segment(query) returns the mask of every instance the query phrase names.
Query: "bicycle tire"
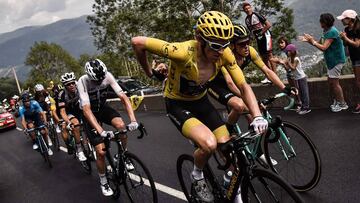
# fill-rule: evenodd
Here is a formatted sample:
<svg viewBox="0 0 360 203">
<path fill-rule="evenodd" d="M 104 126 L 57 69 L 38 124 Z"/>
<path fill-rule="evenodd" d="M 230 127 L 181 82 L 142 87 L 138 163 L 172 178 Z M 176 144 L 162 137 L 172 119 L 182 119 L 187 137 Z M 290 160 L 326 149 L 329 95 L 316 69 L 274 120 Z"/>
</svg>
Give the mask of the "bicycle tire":
<svg viewBox="0 0 360 203">
<path fill-rule="evenodd" d="M 270 171 L 260 168 L 253 168 L 250 173 L 252 177 L 243 178 L 241 186 L 241 197 L 244 203 L 261 202 L 271 203 L 272 202 L 281 202 L 292 203 L 290 202 L 300 203 L 304 202 L 298 193 L 286 182 L 278 175 Z"/>
<path fill-rule="evenodd" d="M 81 146 L 83 150 L 85 157 L 87 158 L 86 161 L 80 161 L 82 167 L 85 171 L 87 174 L 91 174 L 92 170 L 91 161 L 89 157 L 89 151 L 85 146 L 83 142 L 81 142 Z"/>
<path fill-rule="evenodd" d="M 177 167 L 177 173 L 181 188 L 186 198 L 189 203 L 198 203 L 198 201 L 194 195 L 192 195 L 191 190 L 191 182 L 190 175 L 193 169 L 194 162 L 194 158 L 191 156 L 187 154 L 183 154 L 179 156 L 177 160 L 177 164 L 176 169 Z"/>
<path fill-rule="evenodd" d="M 42 136 L 41 139 L 38 140 L 38 141 L 40 145 L 39 148 L 40 146 L 40 152 L 43 157 L 45 162 L 48 164 L 49 168 L 52 168 L 53 167 L 48 152 L 47 148 L 48 150 L 48 148 Z"/>
<path fill-rule="evenodd" d="M 149 202 L 156 203 L 158 202 L 157 191 L 152 177 L 149 171 L 143 162 L 134 154 L 129 152 L 125 152 L 124 156 L 124 160 L 128 160 L 134 165 L 134 169 L 126 172 L 124 179 L 124 187 L 127 194 L 130 200 L 130 202 L 135 203 L 141 202 L 144 203 Z M 139 191 L 134 191 L 139 189 Z M 125 170 L 127 170 L 126 168 L 125 166 Z M 150 186 L 150 191 L 149 189 Z"/>
<path fill-rule="evenodd" d="M 58 152 L 60 149 L 60 145 L 58 135 L 56 131 L 56 128 L 52 125 L 50 126 L 49 127 L 49 132 L 50 138 L 53 144 L 53 145 Z"/>
<path fill-rule="evenodd" d="M 288 150 L 290 146 L 286 144 L 284 138 L 280 136 L 279 140 L 277 142 L 271 143 L 265 141 L 263 147 L 265 155 L 267 162 L 270 167 L 274 172 L 279 174 L 294 187 L 296 191 L 303 192 L 308 191 L 312 189 L 319 183 L 321 175 L 321 161 L 319 153 L 316 147 L 306 132 L 298 126 L 292 123 L 287 121 L 283 121 L 283 125 L 281 128 L 286 135 L 289 141 L 291 142 L 290 145 L 294 148 L 296 155 L 288 151 L 291 156 L 289 160 L 286 160 L 281 150 L 280 143 L 284 149 L 286 146 Z M 272 158 L 278 162 L 275 167 L 270 160 Z M 309 152 L 307 156 L 303 158 L 305 153 Z M 301 176 L 301 179 L 296 178 Z"/>
</svg>

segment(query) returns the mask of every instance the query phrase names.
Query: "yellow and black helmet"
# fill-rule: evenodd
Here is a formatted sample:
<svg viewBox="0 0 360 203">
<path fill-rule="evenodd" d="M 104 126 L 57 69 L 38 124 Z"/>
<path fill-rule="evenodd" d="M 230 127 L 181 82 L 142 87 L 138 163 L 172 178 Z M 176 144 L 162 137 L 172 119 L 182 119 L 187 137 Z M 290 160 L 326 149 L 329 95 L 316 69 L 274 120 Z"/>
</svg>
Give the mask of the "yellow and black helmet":
<svg viewBox="0 0 360 203">
<path fill-rule="evenodd" d="M 224 14 L 220 12 L 216 11 L 207 11 L 199 17 L 196 27 L 204 37 L 209 38 L 218 39 L 229 40 L 233 37 L 234 33 L 234 28 L 232 23 L 230 19 Z"/>
<path fill-rule="evenodd" d="M 233 41 L 246 41 L 250 40 L 250 33 L 249 31 L 245 26 L 241 25 L 235 25 L 234 28 L 234 36 L 232 40 Z"/>
</svg>

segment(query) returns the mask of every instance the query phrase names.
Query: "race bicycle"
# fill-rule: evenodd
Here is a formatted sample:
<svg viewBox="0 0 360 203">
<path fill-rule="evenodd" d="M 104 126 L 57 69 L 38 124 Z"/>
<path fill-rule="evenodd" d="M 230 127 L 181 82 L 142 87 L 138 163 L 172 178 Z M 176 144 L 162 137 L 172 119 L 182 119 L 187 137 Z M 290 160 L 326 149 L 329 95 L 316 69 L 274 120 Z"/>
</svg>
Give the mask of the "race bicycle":
<svg viewBox="0 0 360 203">
<path fill-rule="evenodd" d="M 149 171 L 143 162 L 134 154 L 130 152 L 125 150 L 120 139 L 123 135 L 124 136 L 128 129 L 123 131 L 114 131 L 114 138 L 112 139 L 108 138 L 104 140 L 105 148 L 103 149 L 106 153 L 106 158 L 111 170 L 107 170 L 106 175 L 108 179 L 110 186 L 114 192 L 113 197 L 117 200 L 120 196 L 120 186 L 123 185 L 127 194 L 127 195 L 132 203 L 142 203 L 151 202 L 156 203 L 158 202 L 157 191 L 152 177 Z M 146 130 L 141 123 L 138 128 L 140 135 L 136 138 L 140 139 L 147 134 Z M 111 155 L 110 150 L 111 141 L 116 142 L 116 148 L 117 150 L 114 156 Z M 133 165 L 133 169 L 129 170 L 126 166 L 127 163 L 131 163 Z"/>
<path fill-rule="evenodd" d="M 228 187 L 224 187 L 222 176 L 217 176 L 211 168 L 208 162 L 203 169 L 205 179 L 208 185 L 210 190 L 214 195 L 214 202 L 231 203 L 237 198 L 239 198 L 238 191 L 241 191 L 241 198 L 244 203 L 253 202 L 294 202 L 298 203 L 303 201 L 297 192 L 285 181 L 277 174 L 258 166 L 250 153 L 246 148 L 249 144 L 256 142 L 260 134 L 256 134 L 253 130 L 248 131 L 248 132 L 234 136 L 227 142 L 219 146 L 220 152 L 221 150 L 226 158 L 225 165 L 219 165 L 217 169 L 226 170 L 231 166 L 233 166 L 233 173 Z M 192 186 L 190 175 L 193 169 L 194 161 L 193 157 L 187 154 L 179 155 L 177 162 L 177 172 L 181 187 L 189 203 L 197 203 L 201 202 L 197 196 Z M 280 126 L 281 122 L 281 118 L 278 118 L 269 125 L 275 128 Z"/>
<path fill-rule="evenodd" d="M 25 132 L 28 133 L 30 133 L 34 131 L 36 136 L 35 138 L 35 142 L 38 144 L 39 148 L 36 150 L 40 152 L 40 153 L 44 159 L 44 160 L 48 165 L 51 169 L 53 167 L 50 159 L 49 152 L 48 154 L 49 147 L 45 141 L 42 134 L 41 135 L 41 130 L 45 130 L 45 125 L 42 125 L 35 128 L 29 129 Z"/>
</svg>

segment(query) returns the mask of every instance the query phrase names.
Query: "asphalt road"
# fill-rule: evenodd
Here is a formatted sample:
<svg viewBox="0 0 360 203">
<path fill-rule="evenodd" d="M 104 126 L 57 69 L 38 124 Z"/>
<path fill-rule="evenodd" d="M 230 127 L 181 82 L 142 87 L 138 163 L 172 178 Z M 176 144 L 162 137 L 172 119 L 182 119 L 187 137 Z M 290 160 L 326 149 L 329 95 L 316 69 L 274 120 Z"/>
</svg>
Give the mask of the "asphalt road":
<svg viewBox="0 0 360 203">
<path fill-rule="evenodd" d="M 93 173 L 89 175 L 85 174 L 77 161 L 62 151 L 56 152 L 51 158 L 54 166 L 51 170 L 46 166 L 38 153 L 33 150 L 30 142 L 23 133 L 17 130 L 11 130 L 0 133 L 0 202 L 4 203 L 23 202 L 114 202 L 111 198 L 103 197 L 100 191 L 97 172 L 93 163 Z M 358 192 L 360 185 L 359 169 L 360 165 L 360 151 L 358 146 L 360 142 L 360 115 L 356 115 L 349 112 L 332 113 L 327 110 L 314 110 L 309 114 L 300 116 L 292 112 L 284 112 L 276 109 L 273 114 L 280 114 L 284 119 L 292 121 L 301 126 L 310 134 L 320 153 L 322 161 L 322 176 L 319 185 L 311 191 L 301 195 L 308 202 L 360 202 L 360 196 Z M 177 130 L 163 112 L 137 113 L 138 120 L 144 123 L 149 135 L 140 141 L 130 134 L 129 149 L 143 160 L 150 170 L 155 181 L 160 184 L 176 190 L 180 190 L 176 173 L 176 158 L 183 153 L 192 153 L 193 148 L 189 143 Z M 164 189 L 158 192 L 159 202 L 185 202 L 173 196 L 174 192 Z M 119 202 L 129 202 L 124 194 Z"/>
</svg>

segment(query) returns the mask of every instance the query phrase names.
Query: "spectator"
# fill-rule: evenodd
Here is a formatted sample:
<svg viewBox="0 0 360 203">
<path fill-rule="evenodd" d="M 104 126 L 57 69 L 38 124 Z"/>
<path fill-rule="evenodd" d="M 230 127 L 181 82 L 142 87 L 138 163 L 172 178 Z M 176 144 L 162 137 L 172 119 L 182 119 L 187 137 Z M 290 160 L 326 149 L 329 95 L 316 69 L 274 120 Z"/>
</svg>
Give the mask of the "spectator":
<svg viewBox="0 0 360 203">
<path fill-rule="evenodd" d="M 328 13 L 320 14 L 320 24 L 323 29 L 323 35 L 318 43 L 311 35 L 304 33 L 304 36 L 300 36 L 299 39 L 303 41 L 311 44 L 320 50 L 324 52 L 324 56 L 328 71 L 328 81 L 330 88 L 330 92 L 332 93 L 332 97 L 334 97 L 334 103 L 330 107 L 332 112 L 337 112 L 348 109 L 348 105 L 346 103 L 344 99 L 343 92 L 342 88 L 339 82 L 339 78 L 341 74 L 341 71 L 345 63 L 345 53 L 343 43 L 340 37 L 339 32 L 334 26 L 334 22 L 335 20 L 332 14 Z"/>
<path fill-rule="evenodd" d="M 311 110 L 309 107 L 309 91 L 307 81 L 307 77 L 303 69 L 302 68 L 301 62 L 299 57 L 297 57 L 297 50 L 295 45 L 294 44 L 290 44 L 286 47 L 285 51 L 287 52 L 288 58 L 289 59 L 285 60 L 281 61 L 281 62 L 286 68 L 291 70 L 296 86 L 297 87 L 299 91 L 299 95 L 301 102 L 301 109 L 297 112 L 301 115 L 308 114 Z"/>
<path fill-rule="evenodd" d="M 356 85 L 359 91 L 360 89 L 360 20 L 357 14 L 354 10 L 345 10 L 342 14 L 336 18 L 342 21 L 342 22 L 345 27 L 345 31 L 340 33 L 340 36 L 347 48 L 352 64 L 353 69 L 355 76 Z M 360 113 L 360 102 L 358 102 L 354 110 L 353 109 L 353 113 Z"/>
<path fill-rule="evenodd" d="M 242 7 L 247 16 L 245 19 L 245 24 L 256 39 L 259 53 L 264 63 L 275 73 L 276 73 L 275 66 L 274 68 L 270 62 L 270 60 L 272 57 L 272 40 L 270 31 L 271 23 L 263 16 L 253 11 L 251 5 L 247 2 L 242 3 Z M 265 84 L 267 83 L 271 83 L 271 81 L 267 78 L 266 78 L 261 82 Z"/>
</svg>

